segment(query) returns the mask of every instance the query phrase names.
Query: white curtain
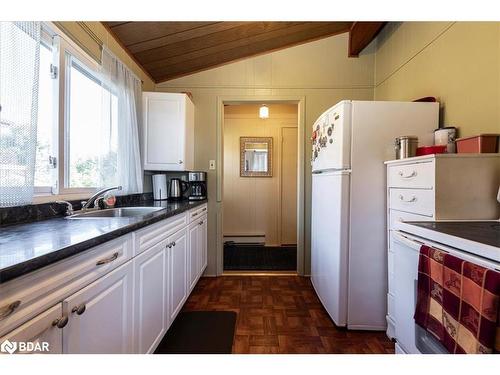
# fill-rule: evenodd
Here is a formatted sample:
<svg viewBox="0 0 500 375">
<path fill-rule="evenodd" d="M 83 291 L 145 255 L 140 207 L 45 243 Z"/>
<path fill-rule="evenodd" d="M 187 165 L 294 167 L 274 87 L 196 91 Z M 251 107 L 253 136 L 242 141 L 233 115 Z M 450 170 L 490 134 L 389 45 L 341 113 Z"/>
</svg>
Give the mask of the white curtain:
<svg viewBox="0 0 500 375">
<path fill-rule="evenodd" d="M 133 73 L 111 52 L 105 47 L 103 47 L 102 56 L 102 67 L 103 85 L 106 86 L 106 91 L 110 89 L 116 95 L 117 101 L 117 144 L 116 167 L 116 176 L 115 181 L 122 186 L 122 194 L 139 193 L 143 191 L 143 176 L 142 165 L 140 156 L 139 133 L 139 120 L 142 88 L 140 79 Z M 102 186 L 110 186 L 103 181 Z M 110 139 L 113 137 L 105 137 L 101 139 Z"/>
<path fill-rule="evenodd" d="M 14 206 L 31 203 L 33 198 L 36 151 L 39 76 L 41 22 L 0 22 L 0 188 L 0 207 Z"/>
</svg>

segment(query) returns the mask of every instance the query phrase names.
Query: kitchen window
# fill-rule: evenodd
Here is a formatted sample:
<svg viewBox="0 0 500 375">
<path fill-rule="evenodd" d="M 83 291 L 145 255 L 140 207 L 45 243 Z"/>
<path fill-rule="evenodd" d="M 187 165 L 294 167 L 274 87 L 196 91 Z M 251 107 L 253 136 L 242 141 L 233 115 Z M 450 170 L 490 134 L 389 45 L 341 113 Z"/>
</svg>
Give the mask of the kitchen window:
<svg viewBox="0 0 500 375">
<path fill-rule="evenodd" d="M 20 24 L 7 22 L 0 23 L 2 34 L 2 66 L 0 79 L 4 80 L 1 93 L 0 122 L 0 205 L 5 206 L 54 200 L 55 195 L 65 195 L 64 199 L 72 199 L 68 194 L 75 194 L 73 199 L 82 198 L 103 186 L 123 185 L 123 192 L 142 191 L 142 170 L 140 166 L 137 108 L 126 103 L 137 103 L 141 90 L 140 80 L 103 45 L 102 62 L 97 62 L 75 43 L 56 33 L 54 25 L 47 23 L 34 23 Z M 36 32 L 36 38 L 30 38 L 25 28 L 31 26 Z M 36 109 L 36 133 L 31 116 Z M 29 62 L 16 65 L 16 60 Z M 22 104 L 23 112 L 18 109 Z M 38 98 L 38 103 L 31 98 Z"/>
<path fill-rule="evenodd" d="M 83 64 L 72 55 L 66 53 L 66 110 L 67 115 L 66 142 L 65 188 L 70 189 L 93 188 L 117 184 L 117 162 L 118 140 L 117 133 L 118 129 L 117 116 L 118 100 L 112 90 L 101 82 L 98 73 Z"/>
</svg>

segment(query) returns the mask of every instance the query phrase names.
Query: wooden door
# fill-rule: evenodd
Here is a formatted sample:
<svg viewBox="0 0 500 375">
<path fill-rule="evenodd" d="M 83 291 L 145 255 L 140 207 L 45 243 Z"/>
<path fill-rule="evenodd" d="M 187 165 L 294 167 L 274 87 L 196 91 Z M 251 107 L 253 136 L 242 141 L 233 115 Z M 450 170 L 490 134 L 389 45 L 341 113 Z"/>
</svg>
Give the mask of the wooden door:
<svg viewBox="0 0 500 375">
<path fill-rule="evenodd" d="M 281 161 L 281 244 L 297 244 L 297 144 L 297 127 L 282 127 L 282 134 Z"/>
<path fill-rule="evenodd" d="M 141 254 L 134 259 L 134 289 L 135 293 L 134 302 L 135 320 L 134 324 L 135 330 L 134 341 L 135 352 L 141 354 L 153 352 L 165 333 L 167 328 L 167 306 L 166 257 L 166 249 L 167 240 L 164 240 Z"/>
<path fill-rule="evenodd" d="M 188 280 L 187 276 L 188 272 L 188 264 L 187 260 L 188 256 L 187 243 L 187 230 L 185 229 L 179 231 L 175 234 L 169 237 L 169 242 L 173 244 L 168 250 L 169 256 L 169 289 L 169 319 L 171 323 L 173 321 L 182 307 L 187 297 L 187 284 Z"/>
<path fill-rule="evenodd" d="M 63 301 L 63 312 L 69 316 L 69 322 L 63 330 L 63 349 L 65 353 L 76 354 L 110 354 L 133 353 L 132 311 L 133 282 L 132 284 L 133 271 L 132 262 L 128 262 L 69 297 Z"/>
<path fill-rule="evenodd" d="M 39 354 L 62 354 L 62 327 L 58 328 L 57 323 L 59 319 L 63 319 L 62 312 L 62 303 L 58 304 L 38 315 L 8 334 L 0 338 L 0 343 L 4 343 L 7 339 L 14 345 L 12 354 L 30 353 Z M 19 345 L 20 342 L 34 344 L 35 351 L 28 347 L 24 348 Z"/>
</svg>

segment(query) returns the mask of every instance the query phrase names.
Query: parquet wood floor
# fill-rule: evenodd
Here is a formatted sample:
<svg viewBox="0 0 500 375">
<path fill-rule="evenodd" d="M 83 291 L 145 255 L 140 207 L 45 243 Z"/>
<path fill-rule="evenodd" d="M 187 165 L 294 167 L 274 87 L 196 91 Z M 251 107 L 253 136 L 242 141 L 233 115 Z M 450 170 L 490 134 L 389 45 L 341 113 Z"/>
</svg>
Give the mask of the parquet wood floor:
<svg viewBox="0 0 500 375">
<path fill-rule="evenodd" d="M 386 337 L 385 332 L 349 331 L 335 326 L 320 303 L 308 278 L 295 276 L 224 276 L 215 278 L 201 278 L 184 307 L 184 311 L 207 310 L 215 310 L 234 311 L 238 314 L 233 353 L 253 353 L 257 354 L 272 353 L 304 354 L 325 353 L 382 354 L 394 353 L 394 344 Z"/>
</svg>

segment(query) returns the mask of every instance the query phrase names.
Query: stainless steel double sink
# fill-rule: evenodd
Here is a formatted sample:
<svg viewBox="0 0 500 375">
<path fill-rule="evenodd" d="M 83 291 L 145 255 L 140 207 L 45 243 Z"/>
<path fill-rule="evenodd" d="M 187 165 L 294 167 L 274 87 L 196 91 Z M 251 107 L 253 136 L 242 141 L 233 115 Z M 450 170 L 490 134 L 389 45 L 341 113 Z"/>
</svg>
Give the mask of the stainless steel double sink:
<svg viewBox="0 0 500 375">
<path fill-rule="evenodd" d="M 120 208 L 115 208 L 98 210 L 94 210 L 81 212 L 77 212 L 72 215 L 65 217 L 68 219 L 85 219 L 108 218 L 123 218 L 143 216 L 150 214 L 163 209 L 162 207 L 124 207 Z"/>
</svg>

